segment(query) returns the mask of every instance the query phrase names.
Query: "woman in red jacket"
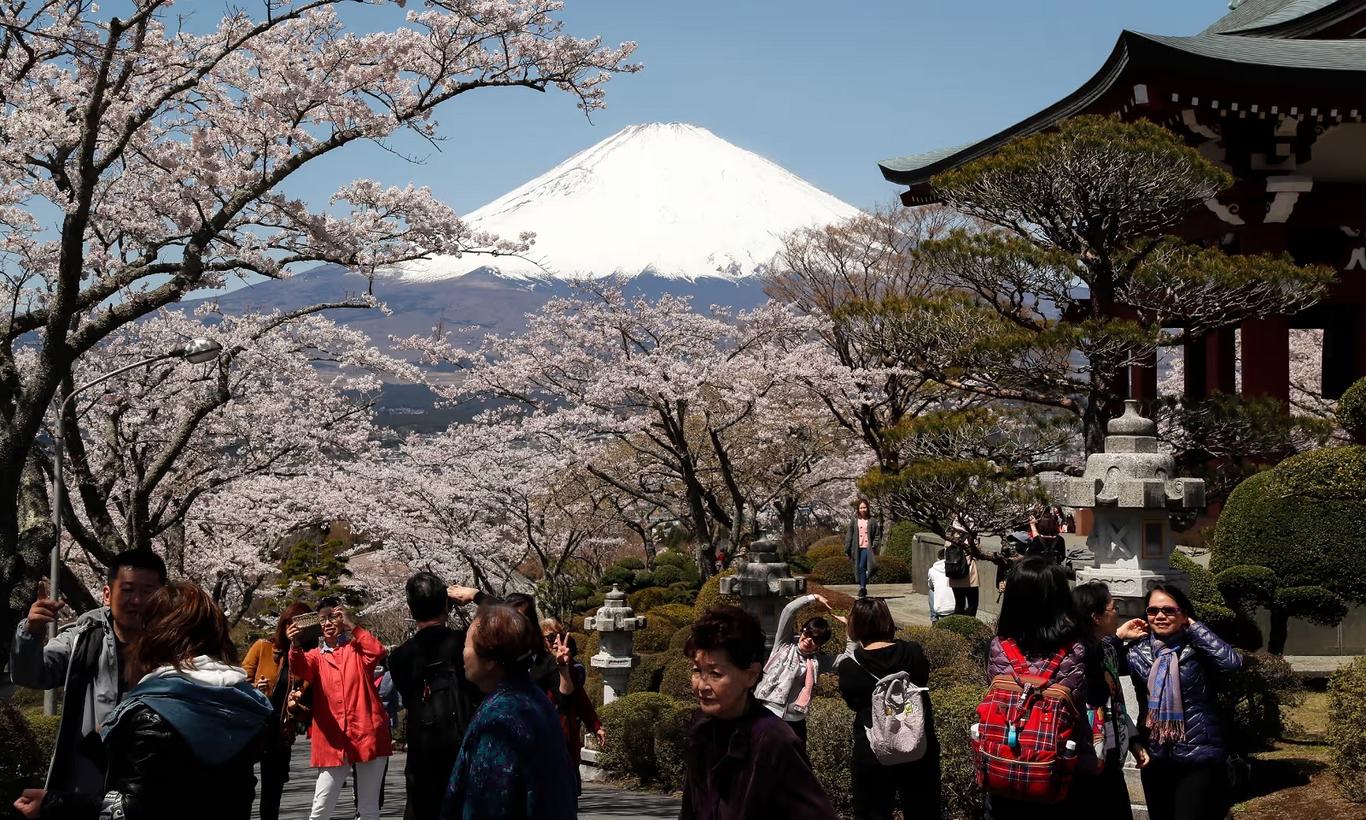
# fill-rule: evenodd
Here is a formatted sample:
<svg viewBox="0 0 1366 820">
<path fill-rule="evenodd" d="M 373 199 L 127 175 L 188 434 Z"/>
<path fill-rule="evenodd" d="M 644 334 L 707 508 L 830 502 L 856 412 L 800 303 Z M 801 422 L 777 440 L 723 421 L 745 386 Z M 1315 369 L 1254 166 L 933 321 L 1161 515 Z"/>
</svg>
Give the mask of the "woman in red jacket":
<svg viewBox="0 0 1366 820">
<path fill-rule="evenodd" d="M 318 646 L 305 652 L 293 642 L 289 658 L 290 671 L 313 687 L 311 766 L 320 769 L 309 820 L 330 820 L 348 772 L 354 766 L 360 820 L 378 820 L 380 791 L 391 747 L 388 715 L 372 682 L 374 669 L 385 652 L 380 642 L 366 630 L 354 625 L 337 597 L 322 598 L 318 606 L 323 636 Z M 300 628 L 293 622 L 288 632 L 292 642 Z"/>
</svg>

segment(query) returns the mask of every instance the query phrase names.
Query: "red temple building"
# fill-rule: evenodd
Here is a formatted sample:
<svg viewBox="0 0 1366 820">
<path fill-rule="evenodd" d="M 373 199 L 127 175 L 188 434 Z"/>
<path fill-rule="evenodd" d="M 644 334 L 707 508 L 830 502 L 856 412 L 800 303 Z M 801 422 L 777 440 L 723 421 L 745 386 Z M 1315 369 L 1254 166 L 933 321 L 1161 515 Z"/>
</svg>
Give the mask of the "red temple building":
<svg viewBox="0 0 1366 820">
<path fill-rule="evenodd" d="M 1298 315 L 1245 322 L 1241 328 L 1243 394 L 1289 398 L 1289 329 L 1323 328 L 1323 390 L 1333 398 L 1366 372 L 1366 107 L 1366 0 L 1234 0 L 1229 13 L 1196 36 L 1165 36 L 1124 31 L 1107 61 L 1089 81 L 1063 100 L 993 136 L 966 146 L 880 162 L 885 179 L 908 187 L 901 197 L 907 206 L 936 202 L 932 176 L 991 152 L 1013 138 L 1043 130 L 1068 117 L 1083 114 L 1113 114 L 1127 120 L 1147 119 L 1169 128 L 1236 177 L 1236 185 L 1189 216 L 1176 232 L 1192 241 L 1215 242 L 1234 253 L 1290 253 L 1297 262 L 1329 265 L 1340 273 L 1326 300 Z M 1185 389 L 1192 398 L 1235 390 L 1234 329 L 1228 328 L 1185 345 Z M 1156 395 L 1156 367 L 1143 367 L 1131 372 L 1130 395 L 1144 400 Z"/>
</svg>

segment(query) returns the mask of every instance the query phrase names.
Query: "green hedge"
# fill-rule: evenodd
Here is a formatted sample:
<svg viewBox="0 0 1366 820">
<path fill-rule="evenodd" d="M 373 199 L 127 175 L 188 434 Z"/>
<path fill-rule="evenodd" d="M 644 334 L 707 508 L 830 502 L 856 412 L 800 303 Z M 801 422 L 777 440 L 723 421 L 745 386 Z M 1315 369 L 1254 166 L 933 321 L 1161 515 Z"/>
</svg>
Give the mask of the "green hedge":
<svg viewBox="0 0 1366 820">
<path fill-rule="evenodd" d="M 675 630 L 681 627 L 691 624 L 696 617 L 692 606 L 679 604 L 665 604 L 654 608 L 649 613 L 648 620 L 666 623 Z"/>
<path fill-rule="evenodd" d="M 832 535 L 818 540 L 804 553 L 807 560 L 813 565 L 826 558 L 835 557 L 840 557 L 847 560 L 844 536 Z"/>
<path fill-rule="evenodd" d="M 645 628 L 636 631 L 634 638 L 634 651 L 639 652 L 647 652 L 651 653 L 664 651 L 667 647 L 675 628 L 670 621 L 664 620 L 657 621 L 647 616 Z"/>
<path fill-rule="evenodd" d="M 1216 571 L 1239 565 L 1258 565 L 1270 568 L 1284 587 L 1324 586 L 1353 603 L 1366 604 L 1366 510 L 1366 446 L 1349 446 L 1314 450 L 1287 458 L 1273 469 L 1249 477 L 1231 493 L 1217 524 L 1211 565 Z"/>
<path fill-rule="evenodd" d="M 44 730 L 48 727 L 39 725 L 36 732 L 32 721 L 7 701 L 0 701 L 0 816 L 14 816 L 10 810 L 11 803 L 24 788 L 41 788 L 55 733 L 55 717 L 50 719 L 53 723 L 50 733 Z"/>
<path fill-rule="evenodd" d="M 985 676 L 985 665 L 972 656 L 972 645 L 967 638 L 950 630 L 921 626 L 909 626 L 898 631 L 897 638 L 918 642 L 924 651 L 930 668 L 929 685 L 932 690 L 959 685 L 971 685 L 985 688 L 987 682 Z"/>
<path fill-rule="evenodd" d="M 1331 768 L 1343 796 L 1350 801 L 1366 803 L 1366 657 L 1358 657 L 1335 673 L 1331 679 L 1327 740 L 1333 750 Z"/>
<path fill-rule="evenodd" d="M 677 703 L 659 713 L 658 721 L 654 728 L 654 746 L 656 765 L 656 785 L 667 791 L 679 791 L 683 788 L 687 765 L 686 746 L 687 734 L 695 709 L 694 702 L 675 702 Z"/>
<path fill-rule="evenodd" d="M 1303 696 L 1303 684 L 1288 663 L 1281 657 L 1260 652 L 1244 654 L 1244 665 L 1240 670 L 1220 673 L 1218 691 L 1220 722 L 1229 750 L 1241 755 L 1268 749 L 1270 741 L 1279 738 L 1284 730 L 1285 710 L 1300 703 Z"/>
<path fill-rule="evenodd" d="M 735 569 L 728 569 L 709 578 L 702 586 L 698 592 L 694 605 L 694 617 L 699 617 L 708 609 L 714 606 L 724 604 L 739 605 L 740 601 L 739 596 L 722 595 L 719 590 L 719 579 L 735 574 Z"/>
<path fill-rule="evenodd" d="M 955 614 L 943 617 L 933 624 L 933 628 L 946 630 L 962 637 L 967 641 L 972 658 L 985 668 L 990 644 L 996 633 L 991 626 L 971 616 Z"/>
<path fill-rule="evenodd" d="M 852 584 L 856 581 L 852 562 L 848 558 L 842 555 L 823 558 L 816 562 L 808 578 L 815 580 L 827 585 Z"/>
<path fill-rule="evenodd" d="M 671 655 L 667 652 L 639 655 L 637 664 L 632 670 L 628 679 L 628 693 L 658 692 L 667 660 Z"/>
<path fill-rule="evenodd" d="M 876 558 L 876 567 L 871 580 L 876 583 L 883 584 L 903 584 L 912 582 L 910 563 L 895 556 L 881 555 Z"/>
<path fill-rule="evenodd" d="M 633 776 L 643 782 L 653 782 L 659 777 L 655 750 L 655 730 L 663 716 L 677 709 L 677 702 L 661 694 L 645 692 L 630 694 L 602 707 L 599 713 L 608 740 L 600 756 L 601 765 L 608 770 Z"/>
<path fill-rule="evenodd" d="M 1171 567 L 1186 574 L 1188 583 L 1188 593 L 1195 607 L 1197 619 L 1207 624 L 1226 639 L 1230 638 L 1229 631 L 1237 619 L 1236 614 L 1227 605 L 1219 589 L 1213 572 L 1179 551 L 1173 551 L 1170 558 Z"/>
<path fill-rule="evenodd" d="M 829 697 L 815 697 L 812 702 L 807 721 L 807 751 L 815 775 L 839 815 L 845 817 L 852 815 L 852 797 L 849 766 L 852 753 L 853 714 L 841 699 Z"/>
<path fill-rule="evenodd" d="M 892 525 L 888 532 L 882 552 L 884 556 L 894 557 L 905 562 L 908 567 L 913 567 L 913 545 L 915 535 L 924 529 L 914 522 L 902 521 Z"/>
<path fill-rule="evenodd" d="M 637 614 L 644 614 L 655 608 L 664 604 L 666 591 L 663 587 L 650 586 L 632 593 L 628 596 L 629 604 Z"/>
<path fill-rule="evenodd" d="M 692 701 L 694 697 L 691 684 L 693 663 L 691 659 L 686 658 L 681 655 L 667 657 L 659 689 L 660 693 L 680 701 Z"/>
<path fill-rule="evenodd" d="M 1356 444 L 1366 444 L 1366 377 L 1356 381 L 1345 391 L 1337 403 L 1336 414 L 1338 422 Z"/>
<path fill-rule="evenodd" d="M 941 745 L 941 795 L 946 816 L 958 820 L 981 820 L 985 815 L 983 796 L 976 784 L 974 764 L 968 728 L 977 721 L 976 709 L 983 694 L 983 686 L 960 683 L 932 690 L 930 696 L 934 717 L 936 733 Z"/>
</svg>

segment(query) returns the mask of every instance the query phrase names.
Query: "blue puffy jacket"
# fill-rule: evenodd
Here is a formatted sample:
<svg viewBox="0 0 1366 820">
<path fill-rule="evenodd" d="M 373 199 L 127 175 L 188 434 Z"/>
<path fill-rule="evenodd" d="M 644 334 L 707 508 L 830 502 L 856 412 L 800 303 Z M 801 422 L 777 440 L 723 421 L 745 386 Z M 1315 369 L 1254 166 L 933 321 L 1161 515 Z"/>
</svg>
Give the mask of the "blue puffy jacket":
<svg viewBox="0 0 1366 820">
<path fill-rule="evenodd" d="M 1188 763 L 1202 763 L 1223 761 L 1227 754 L 1220 727 L 1215 690 L 1219 682 L 1209 678 L 1216 671 L 1231 671 L 1241 668 L 1243 661 L 1242 655 L 1203 624 L 1192 622 L 1183 637 L 1174 640 L 1172 644 L 1182 643 L 1179 653 L 1180 684 L 1185 727 L 1185 739 L 1178 743 L 1155 747 L 1148 743 L 1148 730 L 1146 726 L 1148 695 L 1148 677 L 1154 663 L 1155 653 L 1150 637 L 1137 641 L 1128 649 L 1128 661 L 1140 709 L 1138 720 L 1140 740 L 1148 745 L 1150 754 L 1155 758 Z"/>
</svg>

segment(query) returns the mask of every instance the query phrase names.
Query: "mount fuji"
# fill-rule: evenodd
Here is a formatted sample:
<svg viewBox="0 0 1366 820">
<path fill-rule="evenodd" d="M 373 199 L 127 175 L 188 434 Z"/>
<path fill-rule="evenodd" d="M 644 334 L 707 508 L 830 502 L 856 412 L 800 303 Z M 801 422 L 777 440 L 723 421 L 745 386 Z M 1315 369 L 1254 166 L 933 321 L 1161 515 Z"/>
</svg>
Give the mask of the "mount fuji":
<svg viewBox="0 0 1366 820">
<path fill-rule="evenodd" d="M 555 296 L 570 292 L 570 279 L 621 275 L 629 292 L 654 299 L 665 293 L 690 296 L 700 309 L 716 303 L 744 310 L 764 302 L 760 278 L 788 232 L 852 217 L 859 211 L 768 160 L 731 144 L 699 126 L 671 123 L 627 127 L 464 217 L 473 228 L 513 239 L 527 230 L 537 236 L 526 257 L 437 257 L 385 270 L 373 280 L 373 293 L 391 309 L 388 317 L 374 311 L 335 311 L 333 318 L 364 331 L 382 348 L 389 338 L 444 332 L 457 345 L 475 348 L 488 333 L 513 334 L 525 328 L 525 316 Z M 371 284 L 360 274 L 325 265 L 282 280 L 268 280 L 213 298 L 225 312 L 295 308 L 366 290 Z"/>
</svg>

